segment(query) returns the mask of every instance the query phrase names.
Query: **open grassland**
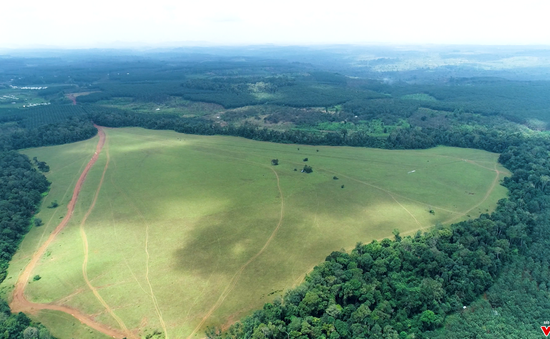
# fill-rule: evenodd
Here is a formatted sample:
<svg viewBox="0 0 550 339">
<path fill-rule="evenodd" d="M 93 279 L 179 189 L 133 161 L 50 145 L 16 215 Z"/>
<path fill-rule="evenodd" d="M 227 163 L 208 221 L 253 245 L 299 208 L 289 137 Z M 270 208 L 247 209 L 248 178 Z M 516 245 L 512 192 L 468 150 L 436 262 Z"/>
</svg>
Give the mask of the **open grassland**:
<svg viewBox="0 0 550 339">
<path fill-rule="evenodd" d="M 214 104 L 201 102 L 194 102 L 183 99 L 179 97 L 171 97 L 159 103 L 149 102 L 140 102 L 128 97 L 116 97 L 106 100 L 99 101 L 98 104 L 102 106 L 122 109 L 140 113 L 176 114 L 177 115 L 189 117 L 210 115 L 218 113 L 224 110 L 222 106 Z"/>
<path fill-rule="evenodd" d="M 477 150 L 440 147 L 428 150 L 391 151 L 375 149 L 272 144 L 231 137 L 189 135 L 132 128 L 128 129 L 106 129 L 107 142 L 84 185 L 71 222 L 52 244 L 33 273 L 43 278 L 28 285 L 26 295 L 33 302 L 64 304 L 79 310 L 116 329 L 128 329 L 129 337 L 159 332 L 169 338 L 201 338 L 206 326 L 227 324 L 300 282 L 306 273 L 332 251 L 351 248 L 357 243 L 391 236 L 395 228 L 405 235 L 441 223 L 452 223 L 490 211 L 507 192 L 498 183 L 508 172 L 496 163 L 498 155 Z M 55 210 L 43 208 L 38 215 L 47 225 L 32 230 L 24 241 L 11 266 L 4 288 L 9 290 L 28 258 L 64 214 L 69 195 L 82 169 L 93 153 L 95 139 L 69 145 L 25 150 L 26 154 L 48 163 L 52 169 L 48 176 L 53 184 L 44 206 L 57 199 L 61 206 Z M 79 338 L 101 338 L 102 334 L 83 330 L 70 318 L 43 311 L 33 316 L 52 328 L 53 334 L 66 339 L 68 326 L 74 326 Z M 313 166 L 313 174 L 300 173 L 304 163 Z M 270 165 L 273 158 L 279 159 L 279 166 Z"/>
</svg>

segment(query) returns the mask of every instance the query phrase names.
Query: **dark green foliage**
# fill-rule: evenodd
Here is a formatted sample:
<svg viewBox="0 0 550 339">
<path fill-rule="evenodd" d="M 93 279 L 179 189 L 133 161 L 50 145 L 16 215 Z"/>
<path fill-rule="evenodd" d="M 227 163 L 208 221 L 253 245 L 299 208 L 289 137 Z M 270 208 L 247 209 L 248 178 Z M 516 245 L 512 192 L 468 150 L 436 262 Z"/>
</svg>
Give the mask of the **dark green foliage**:
<svg viewBox="0 0 550 339">
<path fill-rule="evenodd" d="M 46 207 L 48 208 L 57 208 L 59 205 L 57 201 L 58 200 L 55 200 L 51 202 L 49 206 Z"/>
<path fill-rule="evenodd" d="M 0 254 L 0 281 L 4 280 L 6 274 L 6 270 L 9 262 L 23 236 L 28 232 L 30 221 L 42 197 L 41 194 L 47 191 L 49 184 L 45 177 L 34 169 L 26 156 L 25 156 L 12 151 L 8 152 L 0 152 Z"/>
<path fill-rule="evenodd" d="M 4 108 L 0 109 L 0 119 L 4 118 L 8 121 L 18 121 L 18 126 L 31 129 L 40 127 L 45 125 L 63 122 L 72 117 L 78 118 L 82 118 L 85 113 L 80 106 L 66 105 L 49 105 L 45 106 L 39 106 L 27 108 L 15 109 L 6 109 Z M 1 119 L 0 122 L 4 122 Z"/>
<path fill-rule="evenodd" d="M 275 166 L 279 164 L 278 161 L 278 159 L 272 159 L 271 162 L 271 164 Z"/>
<path fill-rule="evenodd" d="M 6 302 L 0 299 L 0 333 L 2 334 L 2 338 L 13 339 L 55 339 L 42 324 L 34 322 L 22 313 L 12 314 Z"/>
<path fill-rule="evenodd" d="M 55 145 L 83 140 L 90 138 L 97 134 L 97 130 L 93 125 L 91 121 L 83 117 L 72 117 L 54 124 L 49 124 L 38 127 L 17 129 L 0 133 L 0 149 L 8 150 L 44 146 Z"/>
<path fill-rule="evenodd" d="M 303 173 L 308 173 L 308 174 L 313 172 L 312 167 L 307 165 L 304 165 L 304 168 L 302 170 Z"/>
<path fill-rule="evenodd" d="M 41 276 L 40 275 L 36 275 L 33 277 L 33 281 L 37 281 L 41 279 Z"/>
<path fill-rule="evenodd" d="M 38 218 L 35 218 L 34 220 L 34 224 L 37 228 L 38 227 L 43 225 L 42 219 Z"/>
<path fill-rule="evenodd" d="M 49 172 L 50 168 L 46 163 L 42 161 L 38 161 L 37 157 L 34 157 L 33 160 L 33 162 L 41 172 Z"/>
</svg>

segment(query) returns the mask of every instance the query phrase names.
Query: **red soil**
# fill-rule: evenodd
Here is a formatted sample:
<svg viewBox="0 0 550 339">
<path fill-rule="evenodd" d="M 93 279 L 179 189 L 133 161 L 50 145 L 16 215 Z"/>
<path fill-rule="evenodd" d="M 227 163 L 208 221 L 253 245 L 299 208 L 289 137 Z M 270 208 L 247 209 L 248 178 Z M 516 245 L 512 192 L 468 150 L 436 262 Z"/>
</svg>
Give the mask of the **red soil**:
<svg viewBox="0 0 550 339">
<path fill-rule="evenodd" d="M 62 305 L 52 304 L 43 304 L 33 303 L 27 300 L 24 294 L 24 290 L 28 283 L 31 274 L 36 265 L 45 252 L 48 247 L 68 223 L 72 216 L 77 199 L 87 175 L 97 160 L 102 149 L 105 143 L 105 134 L 100 126 L 94 125 L 98 130 L 99 140 L 95 153 L 85 168 L 75 186 L 72 198 L 69 203 L 67 213 L 60 223 L 50 235 L 46 241 L 35 251 L 29 263 L 24 270 L 19 276 L 13 292 L 13 299 L 10 304 L 12 312 L 21 312 L 34 313 L 41 310 L 52 310 L 64 312 L 73 316 L 82 323 L 98 331 L 115 338 L 124 338 L 127 336 L 120 331 L 98 322 L 89 315 L 83 313 L 76 309 Z"/>
</svg>

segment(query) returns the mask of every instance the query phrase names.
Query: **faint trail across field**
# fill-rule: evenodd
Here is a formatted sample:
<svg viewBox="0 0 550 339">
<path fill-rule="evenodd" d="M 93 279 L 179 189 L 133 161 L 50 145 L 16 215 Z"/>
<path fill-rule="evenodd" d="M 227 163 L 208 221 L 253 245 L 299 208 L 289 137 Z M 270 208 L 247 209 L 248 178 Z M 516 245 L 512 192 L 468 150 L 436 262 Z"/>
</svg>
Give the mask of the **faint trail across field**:
<svg viewBox="0 0 550 339">
<path fill-rule="evenodd" d="M 136 212 L 140 217 L 145 225 L 145 245 L 144 250 L 146 255 L 145 268 L 146 269 L 145 276 L 147 284 L 149 288 L 149 293 L 142 287 L 125 257 L 124 260 L 130 272 L 140 287 L 146 294 L 150 296 L 161 326 L 163 330 L 164 334 L 164 339 L 169 339 L 167 328 L 164 320 L 162 314 L 160 307 L 152 286 L 149 276 L 149 267 L 150 255 L 148 250 L 149 240 L 149 224 L 146 219 L 141 210 L 133 200 L 118 186 L 117 186 L 115 181 L 111 177 L 111 184 L 117 189 L 120 194 L 124 195 L 127 202 L 133 206 Z M 115 169 L 116 167 L 116 161 L 115 163 Z"/>
<path fill-rule="evenodd" d="M 42 310 L 49 310 L 60 311 L 71 315 L 84 324 L 100 332 L 112 337 L 121 339 L 127 337 L 127 335 L 104 324 L 98 322 L 89 315 L 83 313 L 76 309 L 62 305 L 33 303 L 27 300 L 24 294 L 25 288 L 27 286 L 31 273 L 46 250 L 68 223 L 73 215 L 74 209 L 76 203 L 83 184 L 90 170 L 97 160 L 102 149 L 105 143 L 105 134 L 103 130 L 100 126 L 94 125 L 98 130 L 99 139 L 95 153 L 89 161 L 77 182 L 73 191 L 73 195 L 67 207 L 67 213 L 60 223 L 50 235 L 46 241 L 35 251 L 29 263 L 21 273 L 18 278 L 12 295 L 13 299 L 10 303 L 11 312 L 26 312 L 33 313 Z"/>
<path fill-rule="evenodd" d="M 83 243 L 84 254 L 84 258 L 82 268 L 83 277 L 87 285 L 90 289 L 94 295 L 107 311 L 115 320 L 124 331 L 130 338 L 134 337 L 128 329 L 125 324 L 113 311 L 110 307 L 101 296 L 95 287 L 91 283 L 88 277 L 87 270 L 87 266 L 89 255 L 89 249 L 88 242 L 84 227 L 87 220 L 92 211 L 95 206 L 99 194 L 104 181 L 105 175 L 108 168 L 110 158 L 109 153 L 107 148 L 106 152 L 107 156 L 107 160 L 103 170 L 103 172 L 92 202 L 89 208 L 83 218 L 80 224 L 80 231 Z"/>
<path fill-rule="evenodd" d="M 388 193 L 392 199 L 408 213 L 414 220 L 418 226 L 422 226 L 415 216 L 403 205 L 390 193 Z"/>
<path fill-rule="evenodd" d="M 445 223 L 451 223 L 463 216 L 466 215 L 473 210 L 478 207 L 486 201 L 497 185 L 499 181 L 500 175 L 504 173 L 500 171 L 496 168 L 496 164 L 495 163 L 494 168 L 495 169 L 490 169 L 496 173 L 495 177 L 491 185 L 484 196 L 482 200 L 472 207 L 456 216 L 449 219 L 444 222 Z M 482 167 L 487 168 L 487 167 L 482 166 Z"/>
<path fill-rule="evenodd" d="M 272 168 L 270 168 L 276 176 L 277 182 L 277 186 L 279 193 L 281 201 L 280 217 L 277 225 L 273 232 L 259 252 L 258 252 L 239 268 L 235 274 L 234 274 L 229 283 L 216 302 L 212 307 L 206 314 L 201 321 L 195 328 L 191 334 L 186 339 L 191 339 L 194 334 L 199 330 L 213 313 L 217 309 L 221 306 L 226 298 L 231 292 L 235 286 L 240 276 L 247 266 L 251 263 L 265 251 L 269 245 L 276 235 L 282 224 L 284 216 L 284 197 L 281 188 L 280 183 L 280 179 L 278 173 Z"/>
<path fill-rule="evenodd" d="M 166 326 L 159 306 L 158 301 L 154 293 L 149 277 L 149 262 L 150 256 L 148 251 L 149 231 L 149 225 L 150 224 L 146 223 L 146 237 L 145 241 L 146 263 L 146 280 L 148 284 L 150 292 L 150 295 L 152 299 L 156 312 L 165 335 L 165 339 L 169 339 Z"/>
</svg>

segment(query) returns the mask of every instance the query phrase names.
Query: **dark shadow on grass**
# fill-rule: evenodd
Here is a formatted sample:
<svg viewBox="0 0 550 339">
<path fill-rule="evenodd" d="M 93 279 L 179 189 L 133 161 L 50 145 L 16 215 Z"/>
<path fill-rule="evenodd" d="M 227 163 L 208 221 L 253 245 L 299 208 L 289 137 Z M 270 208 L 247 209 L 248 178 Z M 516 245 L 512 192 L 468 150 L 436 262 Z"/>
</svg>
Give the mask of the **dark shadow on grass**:
<svg viewBox="0 0 550 339">
<path fill-rule="evenodd" d="M 174 252 L 178 262 L 177 269 L 183 271 L 194 274 L 206 279 L 214 272 L 219 275 L 233 276 L 237 270 L 260 250 L 271 235 L 278 222 L 277 206 L 266 207 L 265 217 L 251 217 L 250 214 L 258 215 L 257 211 L 250 211 L 250 208 L 237 208 L 202 218 L 194 227 L 187 237 L 187 243 L 181 248 Z"/>
</svg>

